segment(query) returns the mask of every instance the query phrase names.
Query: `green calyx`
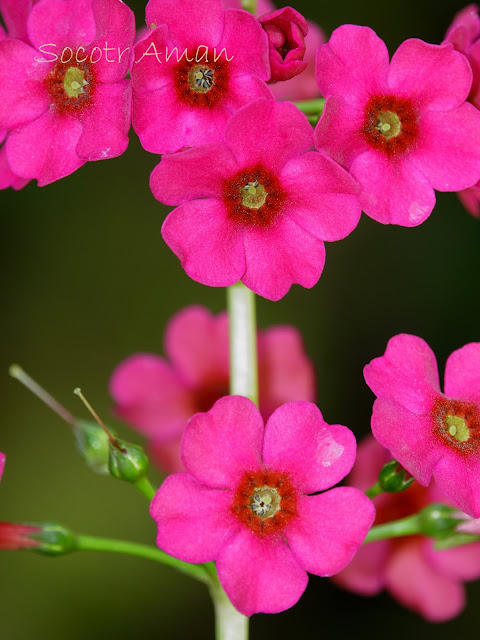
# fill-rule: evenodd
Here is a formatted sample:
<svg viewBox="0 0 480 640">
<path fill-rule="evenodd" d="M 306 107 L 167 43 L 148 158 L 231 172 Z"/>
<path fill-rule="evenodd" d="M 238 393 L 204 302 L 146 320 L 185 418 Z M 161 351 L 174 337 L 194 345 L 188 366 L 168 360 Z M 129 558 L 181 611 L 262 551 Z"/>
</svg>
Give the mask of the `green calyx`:
<svg viewBox="0 0 480 640">
<path fill-rule="evenodd" d="M 30 538 L 40 543 L 36 546 L 31 548 L 35 552 L 50 556 L 58 556 L 67 554 L 77 549 L 77 543 L 75 535 L 68 529 L 57 523 L 47 523 L 39 525 L 40 531 L 30 534 Z"/>
<path fill-rule="evenodd" d="M 108 463 L 110 473 L 113 477 L 135 484 L 144 478 L 147 472 L 149 464 L 149 460 L 142 447 L 138 445 L 119 440 L 109 443 L 109 459 Z"/>
<path fill-rule="evenodd" d="M 76 420 L 74 426 L 74 433 L 78 451 L 90 468 L 95 472 L 102 475 L 108 475 L 110 472 L 109 468 L 110 440 L 108 435 L 97 423 L 81 420 Z"/>
</svg>

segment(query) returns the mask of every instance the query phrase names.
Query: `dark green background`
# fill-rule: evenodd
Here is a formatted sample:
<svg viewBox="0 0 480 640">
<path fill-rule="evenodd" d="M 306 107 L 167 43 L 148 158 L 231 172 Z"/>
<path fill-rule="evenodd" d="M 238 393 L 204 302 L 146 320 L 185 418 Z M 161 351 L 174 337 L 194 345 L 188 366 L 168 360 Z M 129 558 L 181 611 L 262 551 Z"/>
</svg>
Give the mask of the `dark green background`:
<svg viewBox="0 0 480 640">
<path fill-rule="evenodd" d="M 15 521 L 59 520 L 80 532 L 150 542 L 155 532 L 144 500 L 132 487 L 91 474 L 75 454 L 69 429 L 6 374 L 9 364 L 17 361 L 75 413 L 87 416 L 72 390 L 79 384 L 102 416 L 109 418 L 108 378 L 117 363 L 135 350 L 162 351 L 162 333 L 171 314 L 189 303 L 201 303 L 218 312 L 225 307 L 225 290 L 206 288 L 189 280 L 159 236 L 166 210 L 153 199 L 148 187 L 148 175 L 160 158 L 142 151 L 132 132 L 130 148 L 122 158 L 88 165 L 64 180 L 41 189 L 31 184 L 21 193 L 0 193 L 2 233 L 0 250 L 2 291 L 0 370 L 0 449 L 8 454 L 6 472 L 0 488 L 1 519 Z M 320 282 L 310 291 L 296 286 L 281 302 L 257 301 L 260 327 L 289 322 L 300 328 L 317 371 L 319 405 L 327 421 L 347 424 L 359 437 L 368 430 L 373 397 L 363 381 L 362 368 L 372 357 L 382 354 L 387 340 L 399 331 L 424 336 L 438 355 L 441 368 L 451 350 L 480 339 L 478 286 L 480 222 L 467 215 L 453 194 L 439 194 L 437 207 L 428 221 L 417 229 L 384 227 L 363 216 L 360 225 L 346 240 L 327 246 L 327 263 Z M 159 638 L 213 638 L 213 615 L 206 589 L 171 570 L 143 560 L 87 553 L 51 560 L 30 553 L 0 553 L 0 636 L 2 640 L 123 639 L 153 635 Z M 277 616 L 254 616 L 251 638 L 328 637 L 353 633 L 403 639 L 434 631 L 438 639 L 478 630 L 479 616 L 475 602 L 480 594 L 478 585 L 468 585 L 469 607 L 455 622 L 433 627 L 386 596 L 367 600 L 338 590 L 328 580 L 313 577 L 298 607 Z M 343 23 L 369 24 L 384 39 L 392 52 L 408 36 L 439 43 L 451 19 L 463 3 L 408 0 L 391 2 L 340 0 L 327 6 L 299 0 L 294 6 L 329 32 Z M 129 2 L 141 22 L 145 2 Z"/>
</svg>

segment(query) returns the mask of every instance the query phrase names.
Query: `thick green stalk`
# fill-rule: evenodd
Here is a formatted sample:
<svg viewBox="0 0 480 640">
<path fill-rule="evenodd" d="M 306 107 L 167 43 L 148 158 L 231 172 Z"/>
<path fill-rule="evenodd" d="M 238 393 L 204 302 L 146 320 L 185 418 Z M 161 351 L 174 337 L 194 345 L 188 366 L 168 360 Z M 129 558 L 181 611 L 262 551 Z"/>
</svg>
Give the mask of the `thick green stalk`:
<svg viewBox="0 0 480 640">
<path fill-rule="evenodd" d="M 258 405 L 257 342 L 255 303 L 255 294 L 240 282 L 227 288 L 227 302 L 229 318 L 230 368 L 230 395 L 244 395 Z"/>
<path fill-rule="evenodd" d="M 299 101 L 294 103 L 301 112 L 308 114 L 321 115 L 323 111 L 325 102 L 325 98 L 320 98 L 304 101 Z"/>
<path fill-rule="evenodd" d="M 241 4 L 243 9 L 255 15 L 257 7 L 257 0 L 241 0 Z"/>
<path fill-rule="evenodd" d="M 212 584 L 212 571 L 209 565 L 200 565 L 190 564 L 177 559 L 152 546 L 132 542 L 81 535 L 77 535 L 76 538 L 75 550 L 98 551 L 132 555 L 155 561 L 175 568 L 180 571 L 204 583 L 208 584 Z"/>
<path fill-rule="evenodd" d="M 390 538 L 421 534 L 423 528 L 418 514 L 416 514 L 411 516 L 398 520 L 372 527 L 367 535 L 363 544 L 376 541 Z"/>
<path fill-rule="evenodd" d="M 150 501 L 152 500 L 156 492 L 155 488 L 152 485 L 146 476 L 143 476 L 134 483 L 134 486 Z"/>
<path fill-rule="evenodd" d="M 215 585 L 211 586 L 210 591 L 214 605 L 215 612 L 216 628 L 215 640 L 248 640 L 249 634 L 249 618 L 241 614 L 235 609 L 220 585 L 217 580 Z"/>
</svg>

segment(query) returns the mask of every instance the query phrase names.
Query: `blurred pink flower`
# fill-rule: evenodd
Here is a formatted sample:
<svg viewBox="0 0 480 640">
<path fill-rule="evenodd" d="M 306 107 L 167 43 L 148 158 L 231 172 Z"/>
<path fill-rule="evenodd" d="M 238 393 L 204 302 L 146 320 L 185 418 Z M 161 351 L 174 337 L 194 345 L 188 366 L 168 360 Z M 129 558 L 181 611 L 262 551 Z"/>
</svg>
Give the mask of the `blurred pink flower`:
<svg viewBox="0 0 480 640">
<path fill-rule="evenodd" d="M 158 527 L 157 545 L 166 552 L 187 562 L 200 563 L 215 561 L 220 582 L 234 605 L 242 613 L 248 616 L 258 612 L 275 613 L 289 608 L 297 602 L 308 584 L 307 572 L 322 576 L 335 574 L 349 563 L 369 530 L 375 516 L 372 502 L 359 490 L 347 486 L 325 491 L 340 481 L 351 470 L 355 457 L 355 439 L 351 431 L 341 425 L 326 425 L 317 406 L 306 402 L 291 402 L 283 405 L 272 414 L 265 427 L 260 412 L 250 400 L 239 395 L 219 399 L 209 412 L 195 415 L 187 425 L 182 443 L 182 456 L 187 472 L 169 476 L 157 492 L 151 504 L 151 515 Z M 321 495 L 308 495 L 323 491 Z"/>
<path fill-rule="evenodd" d="M 478 108 L 480 105 L 480 97 L 479 93 L 480 89 L 480 19 L 477 6 L 473 4 L 466 7 L 456 14 L 452 23 L 446 32 L 444 43 L 452 43 L 455 49 L 466 56 L 472 68 L 473 76 L 471 91 L 468 99 Z"/>
<path fill-rule="evenodd" d="M 375 595 L 385 588 L 403 605 L 418 612 L 429 621 L 440 622 L 448 620 L 459 614 L 465 605 L 465 590 L 462 583 L 480 577 L 480 542 L 436 552 L 432 539 L 421 536 L 410 536 L 371 543 L 361 548 L 351 563 L 333 579 L 336 583 L 359 594 L 368 596 Z M 442 502 L 452 504 L 433 482 L 427 489 L 416 483 L 403 492 L 393 494 L 383 494 L 374 499 L 377 514 L 375 524 L 380 524 L 412 515 L 429 504 Z M 392 458 L 388 451 L 379 445 L 371 436 L 359 445 L 354 469 L 347 480 L 350 485 L 365 490 L 374 484 L 383 465 Z"/>
<path fill-rule="evenodd" d="M 413 335 L 401 334 L 390 339 L 384 355 L 373 360 L 364 368 L 365 380 L 377 397 L 373 407 L 372 422 L 372 432 L 375 437 L 421 485 L 428 486 L 432 478 L 453 504 L 472 517 L 480 517 L 480 343 L 470 343 L 452 353 L 446 362 L 444 394 L 440 391 L 438 371 L 435 355 L 424 340 Z"/>
<path fill-rule="evenodd" d="M 267 36 L 254 16 L 245 11 L 224 8 L 220 0 L 150 0 L 146 9 L 147 26 L 153 26 L 152 32 L 135 45 L 135 62 L 132 71 L 134 93 L 133 106 L 133 126 L 145 149 L 155 153 L 171 153 L 186 147 L 222 140 L 229 117 L 242 106 L 259 97 L 273 98 L 265 82 L 270 76 Z"/>
<path fill-rule="evenodd" d="M 401 44 L 390 62 L 386 45 L 370 28 L 344 24 L 334 31 L 328 43 L 318 48 L 316 74 L 321 93 L 327 98 L 324 111 L 315 131 L 316 148 L 325 150 L 357 179 L 361 186 L 360 201 L 366 214 L 379 222 L 411 226 L 419 225 L 430 215 L 435 204 L 435 189 L 439 191 L 458 191 L 474 185 L 480 179 L 480 113 L 467 101 L 472 81 L 472 72 L 468 61 L 448 43 L 437 47 L 413 38 Z"/>
<path fill-rule="evenodd" d="M 115 414 L 147 436 L 155 461 L 168 472 L 184 471 L 180 458 L 180 442 L 186 424 L 194 413 L 208 411 L 218 399 L 229 394 L 229 364 L 228 319 L 226 312 L 213 316 L 205 307 L 191 306 L 180 311 L 170 320 L 165 333 L 165 349 L 167 360 L 152 354 L 135 354 L 120 364 L 115 370 L 110 381 L 110 390 L 115 402 Z M 305 353 L 300 334 L 293 326 L 279 326 L 258 332 L 259 393 L 261 413 L 266 420 L 281 403 L 293 400 L 315 400 L 315 384 L 313 366 Z"/>
<path fill-rule="evenodd" d="M 132 60 L 129 53 L 135 34 L 134 14 L 121 0 L 43 0 L 31 9 L 28 20 L 29 43 L 9 38 L 0 43 L 0 129 L 9 130 L 6 146 L 9 166 L 14 173 L 27 179 L 37 179 L 40 187 L 70 174 L 88 161 L 104 159 L 120 155 L 128 146 L 128 131 L 130 124 L 131 81 L 125 78 Z M 112 57 L 104 51 L 107 45 Z"/>
<path fill-rule="evenodd" d="M 325 154 L 312 151 L 312 129 L 306 117 L 291 103 L 260 99 L 245 106 L 233 115 L 225 132 L 225 143 L 210 143 L 171 155 L 165 155 L 152 173 L 150 183 L 153 194 L 160 201 L 169 205 L 180 205 L 169 214 L 162 227 L 163 239 L 180 260 L 185 271 L 192 279 L 210 286 L 229 286 L 241 280 L 245 285 L 263 297 L 273 300 L 281 299 L 295 282 L 309 289 L 317 283 L 323 269 L 325 257 L 324 241 L 344 239 L 356 226 L 360 216 L 360 207 L 357 196 L 358 186 L 348 173 Z"/>
</svg>

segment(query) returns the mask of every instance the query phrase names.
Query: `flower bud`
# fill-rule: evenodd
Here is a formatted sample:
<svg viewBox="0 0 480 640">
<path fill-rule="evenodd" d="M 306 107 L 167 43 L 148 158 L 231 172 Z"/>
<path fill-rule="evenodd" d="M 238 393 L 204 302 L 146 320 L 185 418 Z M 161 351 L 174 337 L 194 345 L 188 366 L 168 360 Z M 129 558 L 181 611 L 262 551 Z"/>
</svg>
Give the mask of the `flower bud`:
<svg viewBox="0 0 480 640">
<path fill-rule="evenodd" d="M 75 535 L 68 529 L 57 523 L 45 523 L 38 526 L 37 532 L 31 534 L 30 538 L 36 542 L 35 546 L 31 548 L 37 552 L 45 555 L 54 556 L 64 555 L 77 549 L 77 547 Z"/>
<path fill-rule="evenodd" d="M 17 550 L 30 548 L 38 546 L 38 542 L 32 538 L 32 534 L 37 533 L 41 529 L 37 526 L 6 522 L 0 522 L 0 549 L 11 550 Z"/>
<path fill-rule="evenodd" d="M 418 513 L 418 521 L 422 534 L 429 537 L 438 538 L 446 537 L 453 533 L 458 522 L 458 519 L 454 517 L 455 513 L 455 509 L 444 504 L 439 503 L 435 503 L 428 506 Z"/>
<path fill-rule="evenodd" d="M 117 478 L 131 483 L 135 483 L 145 477 L 148 467 L 149 461 L 147 456 L 141 446 L 120 440 L 109 443 L 109 470 L 111 475 Z"/>
<path fill-rule="evenodd" d="M 104 475 L 109 474 L 109 463 L 110 441 L 109 437 L 102 427 L 95 423 L 82 420 L 76 420 L 74 426 L 74 434 L 76 439 L 77 449 L 89 467 L 95 472 Z"/>
<path fill-rule="evenodd" d="M 305 37 L 308 32 L 308 27 L 305 19 L 301 14 L 291 7 L 287 7 L 260 16 L 259 20 L 269 39 L 269 53 L 271 69 L 271 83 L 287 80 L 296 76 L 306 69 L 308 63 L 303 61 L 305 53 Z"/>
<path fill-rule="evenodd" d="M 392 460 L 385 464 L 379 474 L 378 481 L 381 488 L 384 492 L 391 493 L 395 493 L 403 491 L 409 487 L 414 480 L 396 460 Z"/>
</svg>

